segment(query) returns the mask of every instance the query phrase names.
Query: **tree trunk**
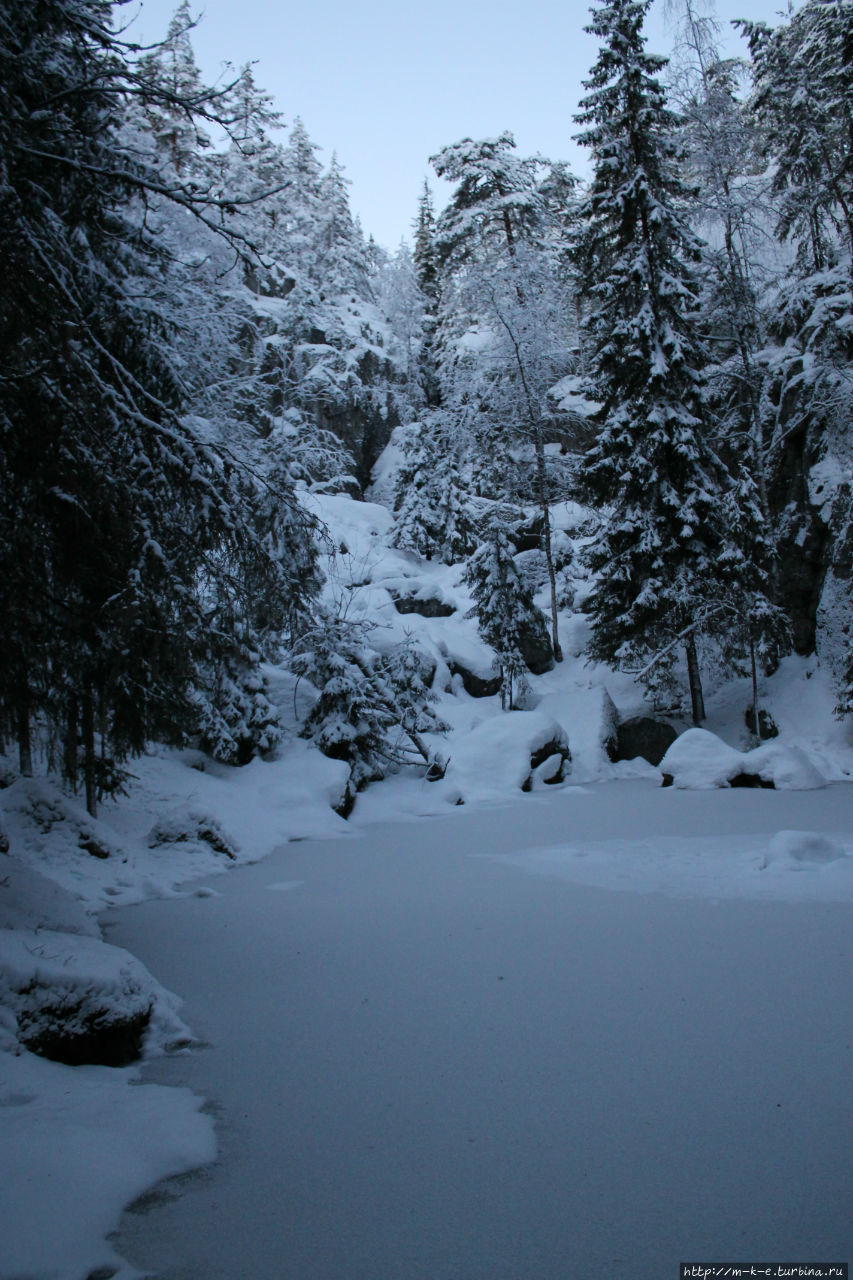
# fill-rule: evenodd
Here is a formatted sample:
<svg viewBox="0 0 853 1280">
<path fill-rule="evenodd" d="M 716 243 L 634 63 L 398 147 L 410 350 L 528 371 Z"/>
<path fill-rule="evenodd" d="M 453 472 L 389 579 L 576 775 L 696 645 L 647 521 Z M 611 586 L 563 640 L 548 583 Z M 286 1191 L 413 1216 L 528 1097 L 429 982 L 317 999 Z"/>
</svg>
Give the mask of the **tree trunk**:
<svg viewBox="0 0 853 1280">
<path fill-rule="evenodd" d="M 753 730 L 753 745 L 760 745 L 759 709 L 758 704 L 758 692 L 757 669 L 754 638 L 750 635 L 750 649 L 752 692 Z"/>
<path fill-rule="evenodd" d="M 79 710 L 76 698 L 72 698 L 69 704 L 65 730 L 63 757 L 63 770 L 66 779 L 71 785 L 75 793 L 78 785 L 78 769 L 79 765 L 78 754 Z"/>
<path fill-rule="evenodd" d="M 19 698 L 17 708 L 17 737 L 19 749 L 19 765 L 22 776 L 31 777 L 33 772 L 30 726 L 30 701 L 29 690 L 25 688 Z"/>
<path fill-rule="evenodd" d="M 552 552 L 550 518 L 550 505 L 548 496 L 547 477 L 545 466 L 544 447 L 541 431 L 537 426 L 534 440 L 536 456 L 538 490 L 540 507 L 543 519 L 543 546 L 549 578 L 552 645 L 555 661 L 559 663 L 563 661 L 563 655 L 559 640 L 556 592 L 556 578 Z"/>
<path fill-rule="evenodd" d="M 492 297 L 495 311 L 511 342 L 525 398 L 529 428 L 535 451 L 539 503 L 544 522 L 543 545 L 548 571 L 550 590 L 552 645 L 555 661 L 562 662 L 563 658 L 558 632 L 556 593 L 556 583 L 551 544 L 550 513 L 544 446 L 541 424 L 528 383 L 525 364 L 515 333 Z"/>
<path fill-rule="evenodd" d="M 85 800 L 87 811 L 94 818 L 97 814 L 96 776 L 95 725 L 94 703 L 91 689 L 88 687 L 82 701 L 83 770 L 84 774 Z"/>
<path fill-rule="evenodd" d="M 694 637 L 691 633 L 686 642 L 686 650 L 689 684 L 691 699 L 693 724 L 697 726 L 706 718 L 699 666 Z"/>
</svg>

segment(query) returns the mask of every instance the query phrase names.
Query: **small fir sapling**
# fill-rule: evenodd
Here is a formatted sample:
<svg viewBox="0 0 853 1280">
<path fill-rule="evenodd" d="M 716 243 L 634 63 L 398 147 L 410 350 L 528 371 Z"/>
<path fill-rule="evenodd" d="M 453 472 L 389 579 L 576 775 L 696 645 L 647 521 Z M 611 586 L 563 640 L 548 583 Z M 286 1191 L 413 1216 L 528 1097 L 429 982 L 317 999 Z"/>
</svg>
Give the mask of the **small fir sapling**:
<svg viewBox="0 0 853 1280">
<path fill-rule="evenodd" d="M 527 688 L 526 675 L 527 668 L 523 654 L 525 643 L 531 635 L 535 635 L 547 646 L 547 626 L 544 617 L 536 606 L 513 557 L 506 516 L 496 513 L 487 528 L 485 542 L 470 558 L 464 573 L 464 580 L 471 590 L 475 603 L 467 616 L 477 618 L 481 638 L 495 650 L 494 667 L 501 677 L 501 707 L 513 709 Z"/>
</svg>

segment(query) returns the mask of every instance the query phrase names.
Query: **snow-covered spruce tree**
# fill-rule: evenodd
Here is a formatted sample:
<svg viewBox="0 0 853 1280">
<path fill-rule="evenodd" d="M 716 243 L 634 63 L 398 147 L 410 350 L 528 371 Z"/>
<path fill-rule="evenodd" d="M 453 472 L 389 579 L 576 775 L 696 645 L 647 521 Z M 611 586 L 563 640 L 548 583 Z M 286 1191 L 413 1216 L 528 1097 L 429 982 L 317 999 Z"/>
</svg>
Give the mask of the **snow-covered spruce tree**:
<svg viewBox="0 0 853 1280">
<path fill-rule="evenodd" d="M 417 735 L 425 733 L 445 733 L 449 728 L 437 715 L 434 707 L 437 697 L 432 688 L 432 681 L 435 675 L 435 663 L 410 636 L 381 656 L 381 664 L 393 693 L 400 720 L 400 726 L 406 734 L 413 732 Z"/>
<path fill-rule="evenodd" d="M 746 463 L 754 478 L 765 523 L 769 525 L 766 473 L 766 452 L 760 409 L 763 373 L 758 356 L 765 340 L 757 293 L 769 275 L 765 260 L 769 246 L 769 181 L 759 153 L 760 133 L 739 93 L 747 68 L 740 59 L 722 59 L 718 50 L 719 22 L 714 18 L 712 4 L 697 0 L 669 0 L 678 22 L 679 43 L 668 71 L 670 94 L 684 122 L 687 173 L 694 186 L 693 221 L 706 238 L 701 271 L 701 306 L 703 331 L 710 356 L 706 371 L 710 412 L 716 421 L 716 437 Z"/>
<path fill-rule="evenodd" d="M 427 712 L 429 694 L 418 707 L 411 688 L 405 705 L 399 705 L 398 694 L 402 668 L 389 659 L 385 659 L 369 644 L 367 627 L 331 615 L 320 619 L 315 629 L 305 632 L 290 659 L 293 670 L 308 679 L 319 694 L 303 725 L 301 736 L 312 739 L 326 756 L 346 762 L 350 770 L 346 793 L 337 811 L 347 817 L 355 801 L 355 793 L 372 781 L 384 778 L 388 770 L 417 759 L 429 764 L 429 751 L 420 739 L 416 721 Z"/>
<path fill-rule="evenodd" d="M 756 741 L 760 722 L 758 675 L 775 670 L 781 657 L 791 649 L 791 624 L 787 613 L 774 602 L 775 563 L 773 546 L 769 538 L 766 513 L 758 488 L 748 469 L 738 466 L 735 459 L 730 472 L 730 481 L 721 497 L 721 521 L 726 533 L 717 564 L 720 592 L 714 630 L 724 671 L 750 676 L 752 691 L 751 720 Z"/>
<path fill-rule="evenodd" d="M 591 556 L 598 578 L 585 606 L 592 617 L 591 655 L 600 660 L 632 665 L 644 676 L 671 663 L 680 644 L 686 649 L 694 723 L 705 718 L 695 636 L 711 628 L 719 597 L 716 567 L 723 544 L 719 518 L 721 467 L 707 444 L 702 367 L 705 359 L 697 338 L 694 275 L 701 248 L 679 211 L 686 194 L 678 171 L 679 154 L 675 129 L 658 76 L 665 60 L 646 53 L 642 25 L 650 0 L 606 0 L 595 9 L 589 30 L 603 42 L 577 120 L 585 128 L 577 140 L 591 149 L 595 173 L 582 208 L 576 255 L 588 303 L 594 374 L 602 404 L 600 437 L 585 457 L 579 478 L 584 495 L 607 511 L 601 540 Z"/>
<path fill-rule="evenodd" d="M 54 741 L 64 742 L 63 762 L 72 783 L 81 771 L 89 810 L 121 775 L 114 765 L 152 739 L 179 740 L 197 723 L 194 699 L 206 665 L 237 660 L 247 639 L 253 652 L 279 627 L 302 587 L 289 555 L 275 562 L 251 525 L 239 469 L 185 414 L 188 396 L 169 354 L 170 315 L 161 304 L 160 280 L 171 268 L 142 216 L 148 197 L 166 198 L 208 230 L 218 224 L 226 202 L 159 171 L 146 150 L 124 142 L 118 124 L 130 99 L 210 115 L 212 98 L 182 103 L 126 60 L 126 48 L 114 32 L 108 0 L 47 0 L 35 7 L 2 1 L 0 58 L 0 225 L 7 256 L 0 288 L 0 341 L 5 355 L 0 380 L 0 595 L 6 649 L 0 675 L 0 713 L 9 736 L 18 742 L 24 772 L 32 768 L 30 728 L 36 716 Z M 250 634 L 231 625 L 236 617 L 249 621 Z"/>
<path fill-rule="evenodd" d="M 423 299 L 422 340 L 419 353 L 418 382 L 427 406 L 434 408 L 441 404 L 441 388 L 436 347 L 438 306 L 440 301 L 440 286 L 436 232 L 436 221 L 431 191 L 426 178 L 413 225 L 414 239 L 413 260 L 419 286 Z"/>
<path fill-rule="evenodd" d="M 853 123 L 852 0 L 808 0 L 777 28 L 745 23 L 754 65 L 754 92 L 749 105 L 763 135 L 779 211 L 777 235 L 792 245 L 797 258 L 771 298 L 763 427 L 768 440 L 770 505 L 777 519 L 783 600 L 792 615 L 796 648 L 800 653 L 817 649 L 841 679 L 849 658 L 844 638 L 852 633 L 850 549 L 853 538 L 853 455 L 849 427 L 853 403 L 853 304 L 853 155 L 850 148 Z"/>
<path fill-rule="evenodd" d="M 523 652 L 534 636 L 540 650 L 548 650 L 547 624 L 544 617 L 536 606 L 513 559 L 514 548 L 510 540 L 508 523 L 498 510 L 491 518 L 484 543 L 469 559 L 464 576 L 475 602 L 468 616 L 477 618 L 479 635 L 495 652 L 494 666 L 501 678 L 501 708 L 512 710 L 525 691 L 527 666 Z"/>
<path fill-rule="evenodd" d="M 320 215 L 317 229 L 318 267 L 324 288 L 334 295 L 349 295 L 354 302 L 358 298 L 373 300 L 370 280 L 370 265 L 364 236 L 352 217 L 347 190 L 349 182 L 334 151 L 328 169 L 322 178 L 319 187 Z"/>
<path fill-rule="evenodd" d="M 465 476 L 470 476 L 471 460 L 466 455 L 465 433 L 455 433 L 448 429 L 443 411 L 435 410 L 424 414 L 420 422 L 409 424 L 400 435 L 404 459 L 398 473 L 395 489 L 393 546 L 413 551 L 427 559 L 439 559 L 449 564 L 463 560 L 476 546 L 474 523 L 470 511 L 470 489 Z"/>
<path fill-rule="evenodd" d="M 224 96 L 204 85 L 193 51 L 191 33 L 197 24 L 191 13 L 189 0 L 179 0 L 163 41 L 139 58 L 137 66 L 143 82 L 147 87 L 142 103 L 144 114 L 155 145 L 174 174 L 185 177 L 193 170 L 198 171 L 200 153 L 211 147 L 210 137 L 201 120 L 207 107 L 222 107 Z M 151 95 L 150 88 L 157 85 L 156 97 Z"/>
</svg>

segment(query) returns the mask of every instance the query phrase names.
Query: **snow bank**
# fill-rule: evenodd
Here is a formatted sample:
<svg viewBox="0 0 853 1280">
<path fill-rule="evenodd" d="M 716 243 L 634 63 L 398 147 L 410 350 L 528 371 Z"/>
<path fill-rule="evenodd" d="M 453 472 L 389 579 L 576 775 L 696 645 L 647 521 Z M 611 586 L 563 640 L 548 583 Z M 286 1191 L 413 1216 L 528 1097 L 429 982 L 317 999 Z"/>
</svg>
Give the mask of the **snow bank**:
<svg viewBox="0 0 853 1280">
<path fill-rule="evenodd" d="M 117 1227 L 123 1207 L 163 1178 L 180 1174 L 216 1158 L 216 1143 L 211 1118 L 201 1113 L 201 1100 L 186 1089 L 140 1084 L 138 1070 L 63 1066 L 23 1053 L 17 1056 L 0 1052 L 0 1169 L 0 1276 L 20 1280 L 79 1280 L 96 1272 L 125 1280 L 135 1276 L 104 1240 Z"/>
<path fill-rule="evenodd" d="M 744 777 L 760 779 L 760 783 L 780 789 L 807 790 L 825 786 L 827 780 L 813 765 L 801 748 L 775 740 L 747 752 L 738 751 L 707 730 L 692 728 L 680 735 L 668 750 L 659 767 L 661 773 L 678 788 L 701 789 L 738 785 L 738 780 Z"/>
<path fill-rule="evenodd" d="M 69 934 L 79 934 L 91 937 L 99 936 L 97 926 L 79 899 L 52 880 L 29 867 L 13 856 L 8 855 L 0 860 L 0 930 L 45 928 Z"/>
<path fill-rule="evenodd" d="M 558 722 L 538 711 L 516 711 L 492 717 L 453 742 L 451 759 L 444 779 L 439 785 L 446 800 L 452 804 L 477 802 L 511 798 L 518 790 L 527 786 L 535 787 L 558 771 L 554 757 L 559 751 L 550 752 L 533 767 L 531 762 L 550 745 L 568 750 L 568 738 L 565 730 Z"/>
</svg>

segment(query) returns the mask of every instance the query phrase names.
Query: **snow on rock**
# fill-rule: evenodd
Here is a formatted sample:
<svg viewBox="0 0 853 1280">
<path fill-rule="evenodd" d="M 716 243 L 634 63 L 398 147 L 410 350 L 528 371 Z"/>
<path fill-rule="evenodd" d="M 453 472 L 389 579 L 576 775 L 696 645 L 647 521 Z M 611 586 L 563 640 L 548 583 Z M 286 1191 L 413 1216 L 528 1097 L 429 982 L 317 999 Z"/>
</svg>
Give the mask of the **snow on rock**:
<svg viewBox="0 0 853 1280">
<path fill-rule="evenodd" d="M 658 766 L 665 777 L 670 776 L 675 786 L 686 788 L 709 788 L 727 786 L 730 777 L 742 772 L 744 754 L 729 746 L 714 734 L 707 730 L 692 728 L 680 735 L 666 753 Z"/>
<path fill-rule="evenodd" d="M 451 758 L 443 781 L 437 784 L 447 801 L 454 804 L 508 798 L 518 789 L 529 789 L 540 781 L 562 780 L 569 757 L 567 732 L 558 722 L 538 711 L 517 711 L 491 717 L 454 741 Z M 564 768 L 558 769 L 553 758 L 556 754 L 562 758 Z"/>
<path fill-rule="evenodd" d="M 45 928 L 69 934 L 78 934 L 93 937 L 98 935 L 97 926 L 78 898 L 52 880 L 10 855 L 0 861 L 0 930 Z"/>
<path fill-rule="evenodd" d="M 29 852 L 39 854 L 47 845 L 59 856 L 77 858 L 81 852 L 96 859 L 120 858 L 124 851 L 114 832 L 98 820 L 90 816 L 81 802 L 67 796 L 55 785 L 45 778 L 20 777 L 1 793 L 2 824 L 9 841 L 11 852 L 21 854 Z M 81 861 L 86 864 L 90 859 L 84 857 Z"/>
<path fill-rule="evenodd" d="M 92 1063 L 121 1067 L 140 1055 L 143 1037 L 150 1030 L 151 1049 L 190 1040 L 189 1032 L 176 1013 L 179 1001 L 156 982 L 144 966 L 129 953 L 95 938 L 49 930 L 7 929 L 0 931 L 0 1003 L 16 1017 L 19 1042 L 46 1057 L 69 1064 Z"/>
<path fill-rule="evenodd" d="M 191 842 L 199 842 L 208 845 L 211 849 L 236 860 L 239 849 L 238 843 L 224 829 L 220 821 L 209 814 L 196 810 L 181 807 L 159 818 L 148 834 L 148 846 L 153 849 L 164 845 Z"/>
<path fill-rule="evenodd" d="M 412 428 L 408 426 L 399 426 L 394 428 L 387 443 L 374 464 L 371 475 L 371 482 L 366 495 L 370 501 L 384 505 L 389 511 L 393 508 L 399 471 L 405 465 L 406 459 L 404 444 L 406 435 Z"/>
<path fill-rule="evenodd" d="M 783 789 L 806 790 L 825 786 L 827 780 L 814 766 L 801 748 L 775 740 L 748 752 L 738 751 L 707 730 L 692 728 L 680 735 L 658 765 L 665 781 L 680 788 L 706 789 L 744 784 L 743 779 L 756 779 L 755 785 L 765 785 Z"/>
<path fill-rule="evenodd" d="M 352 557 L 353 562 L 369 567 L 372 557 L 388 554 L 385 544 L 393 525 L 393 516 L 387 508 L 376 503 L 359 501 L 346 495 L 323 495 L 300 492 L 298 496 L 303 506 L 319 519 L 328 531 L 337 555 Z"/>
<path fill-rule="evenodd" d="M 756 773 L 764 780 L 772 783 L 777 789 L 808 790 L 826 786 L 827 779 L 815 766 L 801 747 L 774 740 L 744 754 L 744 765 L 746 773 Z"/>
</svg>

